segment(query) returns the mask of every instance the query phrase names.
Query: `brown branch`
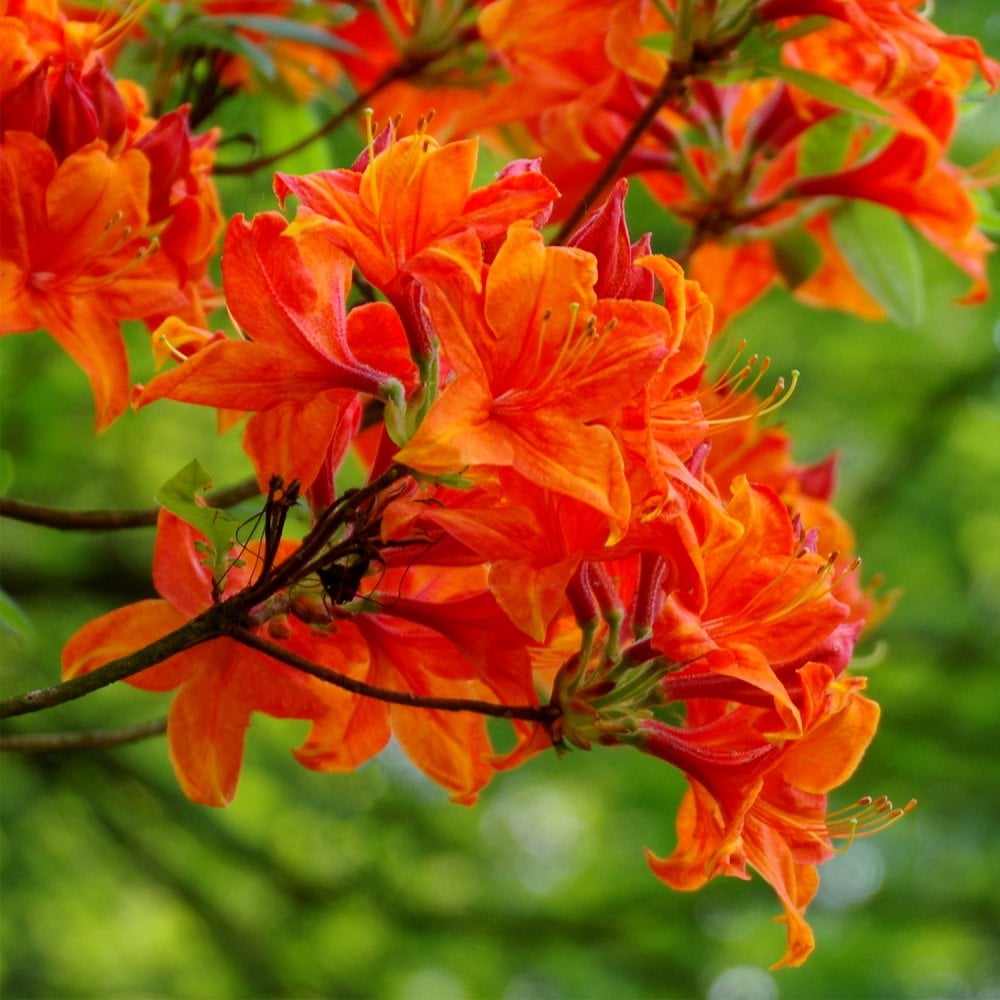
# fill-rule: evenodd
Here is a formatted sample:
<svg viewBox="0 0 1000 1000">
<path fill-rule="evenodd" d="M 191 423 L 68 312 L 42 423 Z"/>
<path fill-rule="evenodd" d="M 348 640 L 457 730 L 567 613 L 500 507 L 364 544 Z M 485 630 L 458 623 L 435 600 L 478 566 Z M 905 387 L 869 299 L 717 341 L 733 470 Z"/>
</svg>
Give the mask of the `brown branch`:
<svg viewBox="0 0 1000 1000">
<path fill-rule="evenodd" d="M 686 81 L 693 71 L 692 65 L 688 63 L 681 64 L 672 62 L 660 84 L 649 99 L 612 156 L 607 160 L 601 172 L 575 206 L 573 210 L 560 227 L 553 241 L 556 245 L 564 242 L 596 202 L 606 187 L 616 179 L 628 156 L 666 103 L 682 95 L 686 87 Z"/>
<path fill-rule="evenodd" d="M 216 164 L 213 169 L 214 175 L 250 175 L 261 169 L 271 166 L 288 156 L 292 155 L 331 133 L 363 109 L 383 89 L 397 80 L 404 80 L 415 75 L 438 58 L 438 55 L 406 56 L 402 62 L 390 68 L 365 91 L 357 95 L 344 107 L 333 115 L 314 131 L 279 151 L 252 159 L 241 164 Z"/>
<path fill-rule="evenodd" d="M 134 652 L 107 663 L 95 670 L 49 688 L 33 690 L 0 702 L 0 718 L 32 713 L 74 700 L 136 674 L 178 653 L 212 639 L 221 637 L 240 625 L 249 611 L 311 571 L 315 560 L 325 549 L 333 533 L 353 519 L 385 489 L 410 472 L 404 466 L 393 465 L 369 484 L 344 495 L 323 514 L 298 548 L 266 577 L 215 605 L 166 636 Z"/>
<path fill-rule="evenodd" d="M 71 750 L 113 748 L 164 734 L 167 726 L 166 717 L 126 728 L 10 735 L 0 736 L 0 752 L 44 753 Z"/>
<path fill-rule="evenodd" d="M 65 531 L 106 531 L 155 526 L 160 507 L 114 510 L 82 511 L 64 511 L 6 497 L 0 497 L 0 516 L 23 522 Z M 243 500 L 259 495 L 260 491 L 255 478 L 251 477 L 241 482 L 209 492 L 205 498 L 210 506 L 221 508 L 230 507 Z"/>
<path fill-rule="evenodd" d="M 126 679 L 180 652 L 222 635 L 225 631 L 224 604 L 213 607 L 162 638 L 132 653 L 109 662 L 93 671 L 48 688 L 34 690 L 0 701 L 0 719 L 39 711 L 77 699 L 118 681 Z"/>
<path fill-rule="evenodd" d="M 513 706 L 472 699 L 450 698 L 418 695 L 408 692 L 379 688 L 314 663 L 283 647 L 262 638 L 244 628 L 233 628 L 226 634 L 236 641 L 265 654 L 295 669 L 356 694 L 382 701 L 409 707 L 454 712 L 469 712 L 497 718 L 535 722 L 549 729 L 559 711 L 553 705 Z"/>
</svg>

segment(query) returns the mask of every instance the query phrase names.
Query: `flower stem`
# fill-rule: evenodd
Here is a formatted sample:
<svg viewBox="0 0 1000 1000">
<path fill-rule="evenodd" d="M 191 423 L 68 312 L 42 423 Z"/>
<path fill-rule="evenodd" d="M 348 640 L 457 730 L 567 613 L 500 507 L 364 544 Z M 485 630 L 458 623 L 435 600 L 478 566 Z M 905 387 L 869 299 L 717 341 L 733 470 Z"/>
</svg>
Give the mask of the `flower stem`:
<svg viewBox="0 0 1000 1000">
<path fill-rule="evenodd" d="M 167 721 L 165 717 L 127 728 L 8 735 L 0 736 L 0 751 L 9 752 L 38 753 L 88 749 L 103 749 L 125 745 L 161 735 L 166 731 Z"/>
<path fill-rule="evenodd" d="M 34 504 L 8 497 L 0 497 L 0 516 L 24 522 L 65 531 L 77 530 L 86 531 L 106 531 L 155 526 L 160 507 L 113 510 L 81 511 L 65 511 Z M 226 508 L 260 494 L 255 477 L 250 477 L 241 482 L 207 493 L 206 500 L 211 507 Z"/>
<path fill-rule="evenodd" d="M 353 693 L 385 702 L 417 708 L 455 712 L 471 712 L 496 718 L 513 719 L 535 722 L 547 727 L 554 721 L 557 710 L 552 705 L 505 705 L 478 700 L 417 695 L 409 692 L 380 688 L 317 664 L 242 627 L 236 627 L 227 631 L 227 637 L 269 656 L 288 666 Z"/>
<path fill-rule="evenodd" d="M 689 64 L 671 63 L 661 83 L 653 93 L 612 156 L 608 158 L 601 172 L 575 206 L 573 210 L 562 224 L 553 241 L 556 245 L 564 243 L 589 210 L 593 207 L 606 187 L 615 180 L 629 155 L 664 105 L 683 94 L 690 71 Z"/>
</svg>

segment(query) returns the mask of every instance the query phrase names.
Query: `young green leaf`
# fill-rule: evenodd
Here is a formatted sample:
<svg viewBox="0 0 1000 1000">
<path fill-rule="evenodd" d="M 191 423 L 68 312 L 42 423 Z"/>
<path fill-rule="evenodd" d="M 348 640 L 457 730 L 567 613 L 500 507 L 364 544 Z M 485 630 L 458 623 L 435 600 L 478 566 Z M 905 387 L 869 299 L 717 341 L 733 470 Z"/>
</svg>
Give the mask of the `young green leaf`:
<svg viewBox="0 0 1000 1000">
<path fill-rule="evenodd" d="M 892 320 L 901 326 L 912 328 L 921 324 L 924 312 L 924 287 L 922 269 L 911 231 L 896 213 L 882 206 L 862 200 L 853 200 L 833 214 L 831 221 L 834 240 L 861 284 L 886 311 Z"/>
<path fill-rule="evenodd" d="M 156 501 L 199 531 L 205 538 L 210 548 L 214 574 L 218 580 L 228 565 L 226 556 L 243 521 L 222 510 L 198 502 L 198 496 L 212 485 L 211 475 L 195 459 L 160 487 L 155 496 Z"/>
</svg>

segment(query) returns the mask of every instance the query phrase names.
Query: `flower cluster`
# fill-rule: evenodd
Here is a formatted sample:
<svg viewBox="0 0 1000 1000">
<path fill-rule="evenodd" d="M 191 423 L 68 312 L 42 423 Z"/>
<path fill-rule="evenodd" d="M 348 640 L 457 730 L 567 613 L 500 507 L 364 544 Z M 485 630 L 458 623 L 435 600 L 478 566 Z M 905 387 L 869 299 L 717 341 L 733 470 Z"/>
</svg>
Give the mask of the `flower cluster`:
<svg viewBox="0 0 1000 1000">
<path fill-rule="evenodd" d="M 138 407 L 166 398 L 250 413 L 243 442 L 262 482 L 298 483 L 320 525 L 331 511 L 352 511 L 299 577 L 255 604 L 246 618 L 252 632 L 339 674 L 386 690 L 549 709 L 535 721 L 519 721 L 517 747 L 493 756 L 483 718 L 391 705 L 278 668 L 224 636 L 137 675 L 135 684 L 160 690 L 178 687 L 168 734 L 183 788 L 198 801 L 223 804 L 235 789 L 244 732 L 252 710 L 310 719 L 313 728 L 295 756 L 307 766 L 327 771 L 355 767 L 395 736 L 414 763 L 461 801 L 471 802 L 496 768 L 509 768 L 548 746 L 632 745 L 674 764 L 692 780 L 673 857 L 650 865 L 670 885 L 684 889 L 752 866 L 772 882 L 785 907 L 790 937 L 784 964 L 801 962 L 813 946 L 802 912 L 816 887 L 814 868 L 848 824 L 825 819 L 826 793 L 849 777 L 874 731 L 878 710 L 844 672 L 870 601 L 858 588 L 845 534 L 826 505 L 831 477 L 778 460 L 758 469 L 758 414 L 776 401 L 754 399 L 754 364 L 738 361 L 723 375 L 709 375 L 712 305 L 678 266 L 629 234 L 623 210 L 626 182 L 561 246 L 546 246 L 538 225 L 550 216 L 557 191 L 532 162 L 513 162 L 485 187 L 473 188 L 477 145 L 468 140 L 440 145 L 423 131 L 398 139 L 389 127 L 349 169 L 275 178 L 278 195 L 300 202 L 294 221 L 275 211 L 230 222 L 224 250 L 224 292 L 245 339 L 211 342 L 137 391 Z M 200 564 L 194 529 L 164 514 L 153 573 L 163 600 L 122 608 L 83 628 L 66 649 L 66 675 L 76 675 L 161 636 L 212 605 L 212 569 Z M 393 481 L 362 507 L 331 489 L 347 453 L 366 464 L 369 484 L 395 469 Z M 383 297 L 350 306 L 352 269 Z M 251 546 L 234 566 L 270 563 Z M 222 600 L 246 582 L 228 570 Z"/>
<path fill-rule="evenodd" d="M 194 802 L 225 806 L 235 793 L 252 713 L 310 722 L 296 759 L 316 771 L 350 771 L 395 739 L 418 768 L 465 804 L 493 777 L 548 749 L 631 747 L 669 763 L 689 780 L 670 856 L 647 855 L 652 871 L 669 886 L 690 891 L 721 875 L 766 878 L 782 904 L 788 946 L 778 965 L 800 965 L 814 947 L 804 914 L 837 842 L 877 831 L 906 812 L 881 798 L 831 812 L 827 796 L 850 777 L 874 734 L 880 711 L 848 668 L 860 634 L 887 606 L 861 583 L 851 530 L 831 506 L 835 462 L 797 465 L 786 433 L 765 420 L 795 389 L 755 356 L 720 356 L 719 326 L 781 276 L 804 300 L 879 315 L 887 305 L 851 250 L 871 208 L 902 216 L 972 275 L 971 300 L 986 294 L 972 174 L 947 161 L 957 99 L 977 71 L 992 84 L 1000 72 L 972 40 L 946 37 L 902 0 L 838 0 L 461 2 L 441 0 L 319 5 L 300 23 L 296 3 L 200 3 L 205 22 L 239 30 L 200 78 L 205 110 L 277 58 L 286 89 L 301 100 L 315 80 L 350 79 L 385 119 L 350 167 L 274 175 L 275 208 L 225 225 L 221 293 L 237 335 L 214 330 L 209 265 L 222 224 L 212 179 L 216 132 L 192 136 L 186 107 L 151 117 L 140 86 L 111 76 L 102 53 L 133 31 L 130 21 L 72 20 L 46 0 L 21 0 L 2 19 L 3 332 L 48 330 L 89 376 L 102 429 L 125 410 L 167 399 L 217 409 L 244 425 L 242 443 L 266 502 L 255 530 L 174 487 L 159 516 L 152 578 L 160 597 L 116 609 L 80 628 L 63 650 L 64 679 L 104 670 L 145 649 L 142 667 L 117 675 L 148 691 L 174 691 L 167 737 L 179 783 Z M 629 230 L 625 204 L 634 177 L 690 228 L 675 260 Z M 159 374 L 131 387 L 119 326 L 133 318 L 152 328 Z M 515 158 L 481 184 L 479 137 Z M 514 746 L 493 746 L 487 716 L 511 720 Z M 399 113 L 419 124 L 403 135 Z"/>
<path fill-rule="evenodd" d="M 0 286 L 3 297 L 0 334 L 45 329 L 87 374 L 94 395 L 98 430 L 104 429 L 127 408 L 129 399 L 128 359 L 119 329 L 122 320 L 142 320 L 152 327 L 169 314 L 204 321 L 206 304 L 214 295 L 207 271 L 222 222 L 212 177 L 215 136 L 191 137 L 184 107 L 155 119 L 149 116 L 143 89 L 129 80 L 114 80 L 101 52 L 119 37 L 123 25 L 70 20 L 53 4 L 30 0 L 9 5 L 0 25 L 4 57 L 0 65 L 0 100 L 3 104 L 0 174 L 3 180 Z"/>
</svg>

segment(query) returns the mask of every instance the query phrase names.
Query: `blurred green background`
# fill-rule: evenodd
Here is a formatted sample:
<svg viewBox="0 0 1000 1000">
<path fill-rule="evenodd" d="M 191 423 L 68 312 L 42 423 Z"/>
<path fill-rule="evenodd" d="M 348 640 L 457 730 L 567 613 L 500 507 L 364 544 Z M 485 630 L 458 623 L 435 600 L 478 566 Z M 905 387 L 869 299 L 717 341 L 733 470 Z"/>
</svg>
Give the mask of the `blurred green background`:
<svg viewBox="0 0 1000 1000">
<path fill-rule="evenodd" d="M 855 524 L 866 571 L 902 591 L 896 612 L 859 652 L 871 656 L 870 691 L 884 708 L 881 730 L 859 773 L 835 805 L 868 793 L 920 799 L 918 811 L 877 838 L 861 841 L 823 867 L 821 892 L 810 912 L 819 947 L 804 969 L 766 971 L 784 948 L 776 900 L 764 882 L 719 881 L 691 897 L 670 892 L 648 873 L 641 847 L 667 853 L 684 780 L 659 761 L 622 750 L 545 757 L 494 781 L 472 810 L 456 806 L 391 750 L 350 776 L 323 776 L 300 769 L 287 750 L 304 736 L 304 724 L 255 719 L 237 801 L 225 812 L 191 805 L 175 786 L 162 739 L 110 751 L 5 757 L 2 761 L 2 905 L 0 915 L 0 994 L 12 998 L 259 997 L 532 998 L 983 998 L 1000 996 L 1000 727 L 1000 367 L 996 300 L 974 309 L 955 306 L 965 279 L 930 253 L 924 256 L 929 313 L 920 329 L 905 331 L 802 308 L 776 292 L 733 325 L 755 351 L 773 356 L 775 372 L 801 368 L 802 383 L 779 415 L 792 430 L 802 462 L 841 452 L 839 506 Z M 92 407 L 83 377 L 48 338 L 38 335 L 0 340 L 2 445 L 15 460 L 11 495 L 67 509 L 143 506 L 166 477 L 197 456 L 222 484 L 246 475 L 236 436 L 215 436 L 213 413 L 164 403 L 125 417 L 102 437 L 92 437 Z M 60 647 L 82 622 L 117 605 L 148 596 L 151 533 L 69 534 L 3 522 L 3 583 L 35 625 L 27 640 L 2 638 L 4 694 L 54 682 Z M 142 722 L 166 711 L 167 699 L 122 687 L 11 724 L 4 732 L 94 728 Z M 938 23 L 979 37 L 1000 55 L 1000 20 L 993 1 L 937 4 Z M 1000 144 L 1000 107 L 996 100 L 967 123 L 962 140 L 971 152 Z M 235 183 L 226 187 L 227 206 L 252 211 L 273 207 L 263 182 L 252 196 Z M 149 375 L 144 333 L 132 331 L 137 378 Z M 993 287 L 1000 287 L 1000 261 L 992 261 Z"/>
</svg>

